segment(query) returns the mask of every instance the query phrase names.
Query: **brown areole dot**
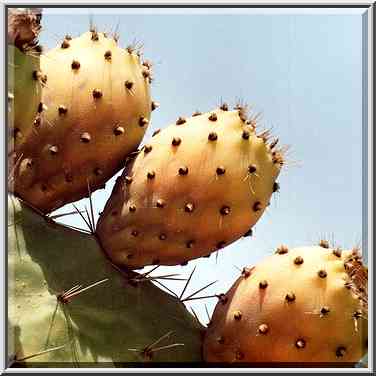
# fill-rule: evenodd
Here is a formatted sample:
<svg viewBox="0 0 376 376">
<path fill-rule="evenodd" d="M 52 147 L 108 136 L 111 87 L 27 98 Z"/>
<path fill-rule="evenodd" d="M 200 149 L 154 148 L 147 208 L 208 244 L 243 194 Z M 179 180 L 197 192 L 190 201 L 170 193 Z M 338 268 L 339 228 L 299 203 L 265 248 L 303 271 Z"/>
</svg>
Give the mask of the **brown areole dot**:
<svg viewBox="0 0 376 376">
<path fill-rule="evenodd" d="M 213 132 L 210 132 L 208 136 L 208 140 L 211 141 L 216 141 L 218 138 L 217 133 Z"/>
<path fill-rule="evenodd" d="M 68 111 L 67 107 L 63 105 L 61 105 L 58 107 L 58 111 L 59 115 L 65 115 Z"/>
<path fill-rule="evenodd" d="M 216 173 L 218 175 L 224 175 L 226 170 L 225 169 L 223 166 L 219 166 L 218 168 L 217 166 Z"/>
<path fill-rule="evenodd" d="M 185 204 L 185 208 L 184 206 L 185 212 L 186 212 L 190 213 L 194 211 L 194 204 L 192 203 L 189 203 Z"/>
<path fill-rule="evenodd" d="M 38 105 L 37 110 L 38 113 L 40 113 L 45 110 L 46 110 L 46 106 L 42 103 L 44 102 L 40 102 Z"/>
<path fill-rule="evenodd" d="M 329 244 L 328 241 L 324 240 L 320 240 L 319 245 L 320 247 L 328 249 L 329 248 Z"/>
<path fill-rule="evenodd" d="M 257 167 L 253 164 L 250 164 L 248 167 L 248 172 L 251 174 L 255 173 L 257 171 Z"/>
<path fill-rule="evenodd" d="M 298 349 L 302 349 L 305 348 L 306 344 L 306 341 L 303 339 L 297 339 L 295 343 L 295 345 Z"/>
<path fill-rule="evenodd" d="M 282 245 L 278 247 L 275 253 L 280 255 L 287 254 L 288 252 L 288 247 L 284 245 Z"/>
<path fill-rule="evenodd" d="M 114 132 L 113 130 L 115 136 L 119 136 L 125 133 L 125 129 L 123 127 L 119 126 L 117 126 L 114 130 Z"/>
<path fill-rule="evenodd" d="M 318 276 L 321 278 L 326 278 L 327 276 L 327 272 L 325 270 L 321 270 L 318 272 Z"/>
<path fill-rule="evenodd" d="M 160 259 L 156 259 L 152 260 L 152 265 L 159 265 L 160 263 Z"/>
<path fill-rule="evenodd" d="M 165 206 L 165 201 L 162 199 L 158 199 L 156 202 L 156 206 L 159 208 L 164 208 Z"/>
<path fill-rule="evenodd" d="M 73 39 L 72 38 L 69 34 L 66 34 L 65 37 L 65 39 L 69 41 Z"/>
<path fill-rule="evenodd" d="M 189 248 L 193 248 L 193 247 L 195 243 L 195 241 L 193 240 L 189 240 L 188 242 L 187 240 L 186 247 Z"/>
<path fill-rule="evenodd" d="M 346 348 L 343 346 L 339 346 L 338 348 L 337 346 L 336 353 L 336 357 L 341 357 L 345 356 L 346 352 Z"/>
<path fill-rule="evenodd" d="M 134 213 L 136 210 L 136 206 L 133 204 L 129 206 L 129 212 L 130 212 Z"/>
<path fill-rule="evenodd" d="M 143 127 L 144 126 L 148 124 L 149 123 L 148 119 L 147 119 L 144 117 L 140 117 L 139 122 L 139 126 Z"/>
<path fill-rule="evenodd" d="M 145 79 L 149 77 L 150 77 L 150 73 L 149 69 L 143 69 L 142 72 L 142 74 Z"/>
<path fill-rule="evenodd" d="M 94 99 L 100 99 L 103 95 L 102 91 L 100 89 L 96 88 L 94 90 L 93 88 L 92 95 Z"/>
<path fill-rule="evenodd" d="M 159 235 L 159 239 L 162 240 L 166 240 L 167 237 L 166 234 L 163 233 Z"/>
<path fill-rule="evenodd" d="M 110 61 L 111 61 L 112 57 L 112 52 L 109 50 L 107 50 L 104 54 L 104 56 L 105 60 Z"/>
<path fill-rule="evenodd" d="M 155 111 L 154 110 L 160 107 L 160 104 L 158 103 L 159 102 L 153 101 L 151 103 L 151 111 Z"/>
<path fill-rule="evenodd" d="M 73 175 L 70 173 L 66 173 L 65 176 L 65 180 L 68 184 L 69 183 L 73 182 Z"/>
<path fill-rule="evenodd" d="M 182 117 L 179 117 L 176 121 L 176 125 L 180 125 L 186 123 L 186 119 Z"/>
<path fill-rule="evenodd" d="M 97 32 L 96 31 L 92 31 L 91 34 L 92 34 L 91 36 L 91 40 L 96 41 L 100 40 L 99 39 L 99 36 Z"/>
<path fill-rule="evenodd" d="M 133 178 L 129 176 L 125 176 L 125 177 L 124 179 L 126 184 L 129 185 L 132 183 L 133 179 Z"/>
<path fill-rule="evenodd" d="M 243 360 L 244 358 L 244 354 L 239 350 L 237 350 L 235 354 L 236 361 L 237 360 Z"/>
<path fill-rule="evenodd" d="M 183 166 L 179 168 L 178 173 L 179 175 L 184 176 L 188 174 L 188 167 L 184 166 Z"/>
<path fill-rule="evenodd" d="M 228 297 L 224 294 L 222 293 L 216 296 L 218 297 L 220 303 L 224 305 L 228 302 Z"/>
<path fill-rule="evenodd" d="M 234 311 L 233 315 L 235 320 L 238 321 L 240 321 L 242 317 L 242 315 L 241 311 L 237 310 L 238 311 Z"/>
<path fill-rule="evenodd" d="M 253 235 L 253 231 L 251 227 L 247 232 L 243 234 L 243 237 L 249 237 Z"/>
<path fill-rule="evenodd" d="M 48 149 L 51 155 L 56 155 L 58 152 L 58 147 L 55 145 L 53 145 L 48 148 L 50 149 Z"/>
<path fill-rule="evenodd" d="M 197 111 L 193 113 L 192 116 L 193 117 L 199 116 L 203 114 L 199 111 Z"/>
<path fill-rule="evenodd" d="M 297 299 L 296 298 L 295 294 L 290 292 L 291 293 L 287 293 L 285 297 L 285 300 L 289 303 L 293 302 Z"/>
<path fill-rule="evenodd" d="M 340 248 L 336 248 L 338 249 L 333 250 L 333 253 L 336 257 L 341 258 L 342 254 L 342 250 Z"/>
<path fill-rule="evenodd" d="M 179 146 L 181 143 L 181 139 L 178 137 L 173 137 L 172 141 L 172 145 L 175 146 Z"/>
<path fill-rule="evenodd" d="M 278 182 L 274 182 L 273 185 L 273 193 L 278 192 L 279 192 L 280 188 L 280 184 Z"/>
<path fill-rule="evenodd" d="M 243 267 L 241 274 L 244 278 L 248 278 L 251 274 L 251 269 L 247 268 L 248 267 Z"/>
<path fill-rule="evenodd" d="M 97 168 L 94 169 L 94 174 L 97 176 L 99 176 L 103 174 L 102 168 L 101 170 L 98 166 Z"/>
<path fill-rule="evenodd" d="M 152 135 L 152 137 L 153 137 L 160 133 L 161 131 L 161 129 L 158 129 L 154 131 Z"/>
<path fill-rule="evenodd" d="M 268 282 L 265 280 L 263 280 L 259 282 L 259 288 L 262 289 L 266 289 L 268 286 Z"/>
<path fill-rule="evenodd" d="M 36 117 L 33 123 L 33 124 L 35 127 L 39 127 L 41 123 L 41 119 L 38 115 L 38 117 Z"/>
<path fill-rule="evenodd" d="M 243 130 L 242 134 L 242 138 L 245 140 L 248 140 L 250 137 L 250 132 L 246 130 Z"/>
<path fill-rule="evenodd" d="M 216 341 L 220 344 L 224 344 L 225 342 L 225 340 L 223 336 L 220 336 L 216 338 Z"/>
<path fill-rule="evenodd" d="M 294 260 L 294 264 L 296 265 L 300 265 L 304 263 L 304 261 L 302 257 L 301 256 L 297 256 Z"/>
<path fill-rule="evenodd" d="M 220 107 L 220 109 L 224 111 L 228 111 L 229 109 L 228 104 L 227 103 L 223 103 Z"/>
<path fill-rule="evenodd" d="M 270 149 L 272 149 L 278 144 L 279 140 L 278 138 L 274 140 L 270 145 Z"/>
<path fill-rule="evenodd" d="M 218 242 L 216 246 L 218 248 L 216 249 L 221 249 L 225 247 L 226 243 L 225 241 L 221 241 L 219 242 Z"/>
<path fill-rule="evenodd" d="M 68 40 L 64 39 L 61 45 L 61 48 L 64 49 L 65 49 L 70 47 L 70 44 Z"/>
<path fill-rule="evenodd" d="M 266 324 L 261 324 L 260 326 L 259 324 L 258 331 L 260 334 L 264 334 L 264 335 L 268 333 L 269 329 L 268 325 Z"/>
<path fill-rule="evenodd" d="M 73 70 L 78 70 L 80 67 L 80 62 L 76 60 L 73 60 L 71 64 L 72 71 Z"/>
<path fill-rule="evenodd" d="M 136 230 L 132 230 L 131 235 L 135 237 L 137 237 L 139 234 L 140 233 Z"/>
<path fill-rule="evenodd" d="M 253 211 L 255 211 L 256 212 L 261 210 L 262 206 L 262 205 L 260 201 L 256 201 L 253 206 Z"/>
<path fill-rule="evenodd" d="M 327 306 L 323 306 L 320 310 L 320 314 L 323 316 L 328 314 L 330 311 L 329 307 Z"/>
<path fill-rule="evenodd" d="M 152 150 L 152 145 L 148 145 L 150 144 L 144 146 L 144 153 L 146 154 L 151 152 Z"/>
<path fill-rule="evenodd" d="M 125 87 L 129 90 L 131 90 L 134 84 L 134 83 L 128 80 L 127 79 L 124 83 Z"/>
<path fill-rule="evenodd" d="M 226 215 L 230 214 L 231 210 L 229 206 L 222 206 L 220 210 L 220 214 L 222 215 Z"/>
<path fill-rule="evenodd" d="M 211 121 L 217 121 L 218 118 L 216 114 L 215 113 L 211 113 L 209 117 L 207 118 Z"/>
<path fill-rule="evenodd" d="M 155 178 L 155 173 L 154 171 L 150 171 L 148 172 L 147 173 L 147 178 L 150 180 Z"/>
<path fill-rule="evenodd" d="M 85 143 L 89 143 L 91 141 L 91 137 L 89 133 L 88 132 L 84 132 L 80 137 L 81 142 Z"/>
<path fill-rule="evenodd" d="M 46 192 L 48 188 L 46 188 L 48 187 L 44 184 L 41 185 L 41 190 L 44 192 Z"/>
<path fill-rule="evenodd" d="M 180 262 L 180 266 L 184 266 L 188 265 L 188 261 L 183 261 L 181 264 Z"/>
</svg>

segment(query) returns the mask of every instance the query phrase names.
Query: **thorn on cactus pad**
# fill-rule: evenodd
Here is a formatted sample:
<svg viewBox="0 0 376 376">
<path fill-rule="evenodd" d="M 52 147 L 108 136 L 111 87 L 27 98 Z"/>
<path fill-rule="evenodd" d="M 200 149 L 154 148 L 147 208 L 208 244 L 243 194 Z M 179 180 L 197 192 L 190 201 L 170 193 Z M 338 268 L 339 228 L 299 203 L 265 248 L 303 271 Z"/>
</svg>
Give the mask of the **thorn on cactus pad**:
<svg viewBox="0 0 376 376">
<path fill-rule="evenodd" d="M 224 111 L 228 111 L 229 109 L 228 104 L 226 103 L 222 103 L 220 107 L 220 109 Z"/>
<path fill-rule="evenodd" d="M 148 144 L 149 145 L 145 145 L 144 148 L 144 153 L 147 154 L 151 152 L 152 150 L 152 145 Z"/>
<path fill-rule="evenodd" d="M 341 258 L 342 254 L 342 250 L 340 248 L 336 248 L 338 249 L 333 250 L 333 253 L 336 257 Z"/>
<path fill-rule="evenodd" d="M 278 192 L 279 192 L 280 188 L 280 184 L 278 182 L 274 182 L 273 185 L 273 193 Z"/>
<path fill-rule="evenodd" d="M 114 135 L 117 136 L 123 135 L 125 133 L 125 129 L 123 127 L 119 126 L 117 126 L 114 130 Z"/>
<path fill-rule="evenodd" d="M 125 87 L 129 90 L 131 90 L 134 84 L 132 81 L 126 80 L 124 83 Z"/>
<path fill-rule="evenodd" d="M 99 40 L 99 36 L 97 32 L 98 31 L 92 30 L 91 33 L 91 40 L 93 41 L 97 41 Z"/>
<path fill-rule="evenodd" d="M 154 131 L 152 135 L 152 137 L 153 137 L 160 133 L 161 131 L 161 129 L 158 129 Z"/>
<path fill-rule="evenodd" d="M 294 260 L 294 264 L 296 265 L 300 265 L 304 263 L 304 261 L 302 257 L 301 256 L 297 256 Z"/>
<path fill-rule="evenodd" d="M 194 210 L 194 204 L 192 203 L 187 203 L 184 208 L 185 212 L 192 213 Z"/>
<path fill-rule="evenodd" d="M 319 245 L 320 247 L 324 248 L 329 249 L 329 242 L 326 240 L 320 240 Z"/>
<path fill-rule="evenodd" d="M 225 294 L 221 293 L 222 294 L 217 295 L 217 299 L 218 298 L 220 303 L 224 305 L 228 302 L 228 298 Z"/>
<path fill-rule="evenodd" d="M 186 123 L 186 119 L 182 117 L 179 117 L 176 121 L 176 125 L 180 125 Z"/>
<path fill-rule="evenodd" d="M 144 117 L 140 117 L 139 122 L 139 126 L 142 127 L 143 127 L 149 123 L 148 119 L 147 119 Z"/>
<path fill-rule="evenodd" d="M 279 140 L 278 138 L 274 140 L 270 145 L 270 149 L 272 149 L 278 144 Z"/>
<path fill-rule="evenodd" d="M 81 142 L 85 143 L 89 143 L 91 141 L 91 137 L 89 133 L 88 132 L 84 132 L 80 137 Z"/>
<path fill-rule="evenodd" d="M 280 255 L 287 254 L 288 252 L 288 247 L 284 245 L 282 245 L 278 247 L 275 253 Z"/>
<path fill-rule="evenodd" d="M 236 360 L 243 360 L 244 358 L 244 354 L 239 350 L 238 349 L 235 353 L 235 356 Z"/>
<path fill-rule="evenodd" d="M 163 233 L 159 235 L 159 239 L 162 240 L 162 241 L 167 239 L 167 238 L 166 234 Z"/>
<path fill-rule="evenodd" d="M 202 115 L 203 114 L 199 111 L 195 111 L 192 115 L 192 117 L 194 117 Z"/>
<path fill-rule="evenodd" d="M 135 230 L 132 230 L 131 235 L 135 237 L 137 237 L 139 235 L 139 231 Z"/>
<path fill-rule="evenodd" d="M 195 243 L 195 241 L 193 240 L 189 240 L 188 242 L 187 240 L 186 247 L 189 248 L 193 248 L 193 247 Z"/>
<path fill-rule="evenodd" d="M 41 101 L 38 105 L 37 110 L 38 113 L 40 113 L 46 110 L 47 110 L 47 106 L 42 102 Z"/>
<path fill-rule="evenodd" d="M 322 277 L 322 279 L 327 277 L 327 272 L 325 270 L 320 270 L 318 273 L 318 275 L 321 279 Z"/>
<path fill-rule="evenodd" d="M 235 320 L 238 321 L 240 321 L 242 317 L 242 315 L 241 311 L 237 311 L 239 310 L 235 311 L 234 311 L 233 315 Z"/>
<path fill-rule="evenodd" d="M 101 90 L 97 88 L 95 88 L 94 90 L 93 88 L 92 95 L 94 99 L 98 99 L 102 98 L 103 94 Z"/>
<path fill-rule="evenodd" d="M 224 175 L 226 170 L 225 169 L 223 166 L 219 166 L 218 168 L 217 166 L 216 173 L 218 175 Z"/>
<path fill-rule="evenodd" d="M 218 242 L 216 247 L 218 248 L 216 249 L 221 249 L 225 247 L 226 246 L 226 242 L 224 241 L 219 241 L 221 242 Z"/>
<path fill-rule="evenodd" d="M 164 208 L 165 206 L 165 201 L 162 199 L 158 199 L 156 202 L 156 206 L 159 208 Z"/>
<path fill-rule="evenodd" d="M 184 176 L 188 174 L 188 167 L 184 166 L 183 166 L 179 168 L 178 173 L 179 175 Z"/>
<path fill-rule="evenodd" d="M 242 277 L 247 278 L 251 275 L 252 271 L 252 269 L 245 267 L 243 268 L 241 273 Z"/>
<path fill-rule="evenodd" d="M 225 340 L 223 336 L 220 336 L 216 338 L 216 341 L 220 344 L 224 344 L 225 342 Z"/>
<path fill-rule="evenodd" d="M 260 326 L 259 324 L 258 331 L 259 333 L 264 335 L 268 333 L 269 329 L 268 325 L 266 324 L 261 324 Z"/>
<path fill-rule="evenodd" d="M 72 37 L 68 34 L 65 35 L 65 40 L 71 41 L 72 39 Z"/>
<path fill-rule="evenodd" d="M 151 171 L 147 172 L 147 179 L 151 180 L 155 178 L 155 174 L 156 175 L 154 171 Z"/>
<path fill-rule="evenodd" d="M 125 180 L 124 178 L 126 184 L 129 185 L 132 183 L 133 179 L 131 176 L 125 176 Z"/>
<path fill-rule="evenodd" d="M 111 61 L 112 57 L 112 52 L 109 50 L 107 50 L 104 54 L 104 56 L 105 60 L 110 61 Z"/>
<path fill-rule="evenodd" d="M 173 137 L 172 141 L 172 145 L 175 146 L 179 146 L 181 143 L 181 138 L 177 137 Z"/>
<path fill-rule="evenodd" d="M 211 121 L 217 121 L 217 119 L 218 119 L 216 114 L 214 113 L 213 113 L 207 118 Z"/>
<path fill-rule="evenodd" d="M 33 124 L 35 127 L 39 127 L 41 124 L 41 118 L 38 116 L 37 116 L 34 121 Z"/>
<path fill-rule="evenodd" d="M 299 339 L 295 342 L 295 346 L 299 349 L 302 349 L 306 347 L 306 341 L 303 339 Z"/>
<path fill-rule="evenodd" d="M 336 357 L 340 358 L 345 356 L 346 352 L 346 348 L 343 346 L 339 346 L 336 350 Z"/>
<path fill-rule="evenodd" d="M 218 138 L 217 133 L 213 132 L 210 132 L 208 136 L 208 140 L 211 141 L 216 141 Z"/>
<path fill-rule="evenodd" d="M 287 293 L 285 297 L 285 300 L 289 303 L 291 303 L 295 301 L 296 299 L 296 298 L 295 294 L 290 292 L 291 293 Z"/>
<path fill-rule="evenodd" d="M 268 282 L 265 280 L 263 280 L 259 282 L 259 288 L 262 289 L 266 289 L 268 286 Z"/>
<path fill-rule="evenodd" d="M 251 174 L 255 173 L 257 171 L 257 167 L 253 164 L 250 164 L 248 167 L 248 172 Z"/>
<path fill-rule="evenodd" d="M 150 71 L 147 69 L 143 69 L 142 72 L 143 77 L 146 79 L 150 77 Z"/>
<path fill-rule="evenodd" d="M 70 47 L 70 44 L 68 40 L 64 39 L 61 45 L 62 50 L 63 49 L 66 49 Z"/>
<path fill-rule="evenodd" d="M 66 115 L 68 111 L 67 107 L 63 105 L 61 105 L 58 107 L 58 111 L 59 115 Z"/>
<path fill-rule="evenodd" d="M 183 261 L 181 264 L 180 262 L 180 266 L 184 266 L 188 265 L 188 261 Z"/>
<path fill-rule="evenodd" d="M 256 212 L 261 210 L 262 209 L 262 205 L 260 201 L 256 201 L 253 206 L 253 211 L 255 211 Z"/>
</svg>

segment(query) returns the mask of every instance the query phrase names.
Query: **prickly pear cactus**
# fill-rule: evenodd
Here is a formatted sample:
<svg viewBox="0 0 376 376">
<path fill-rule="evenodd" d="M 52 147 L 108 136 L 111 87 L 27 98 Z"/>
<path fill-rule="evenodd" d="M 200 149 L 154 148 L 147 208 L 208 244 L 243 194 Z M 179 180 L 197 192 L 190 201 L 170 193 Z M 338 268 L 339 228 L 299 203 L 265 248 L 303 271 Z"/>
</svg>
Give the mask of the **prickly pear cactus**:
<svg viewBox="0 0 376 376">
<path fill-rule="evenodd" d="M 363 266 L 358 250 L 344 251 L 328 248 L 326 242 L 322 242 L 320 247 L 303 247 L 290 250 L 284 246 L 278 248 L 277 253 L 252 268 L 244 268 L 242 274 L 216 307 L 204 341 L 204 359 L 209 362 L 253 362 L 272 363 L 284 362 L 325 364 L 340 363 L 351 364 L 360 360 L 367 350 L 367 308 L 368 304 L 367 291 L 367 269 Z"/>
<path fill-rule="evenodd" d="M 131 362 L 201 362 L 201 341 L 202 327 L 178 300 L 154 286 L 151 282 L 140 278 L 141 274 L 120 272 L 111 265 L 102 252 L 93 236 L 75 231 L 58 224 L 32 210 L 13 196 L 8 197 L 9 222 L 8 233 L 8 275 L 9 279 L 8 322 L 8 359 L 16 365 L 75 366 L 101 366 L 126 365 Z"/>
<path fill-rule="evenodd" d="M 97 232 L 107 253 L 115 263 L 133 268 L 153 264 L 173 265 L 185 263 L 189 260 L 208 255 L 250 232 L 250 228 L 257 222 L 269 204 L 271 196 L 279 187 L 276 181 L 284 161 L 281 148 L 276 150 L 277 139 L 268 145 L 269 132 L 264 132 L 257 135 L 255 129 L 255 119 L 247 119 L 244 108 L 239 107 L 231 112 L 226 104 L 209 113 L 195 114 L 190 118 L 179 118 L 176 123 L 156 133 L 142 149 L 135 160 L 127 165 L 122 176 L 117 182 L 97 226 Z"/>
<path fill-rule="evenodd" d="M 54 49 L 41 56 L 41 68 L 47 83 L 38 107 L 38 114 L 34 122 L 33 131 L 17 151 L 20 161 L 14 173 L 15 193 L 34 206 L 46 213 L 72 202 L 87 196 L 89 182 L 92 191 L 104 187 L 105 182 L 121 169 L 127 156 L 137 148 L 148 126 L 151 110 L 156 106 L 151 102 L 149 88 L 151 79 L 150 62 L 142 62 L 138 53 L 131 47 L 124 49 L 117 46 L 117 39 L 108 37 L 103 33 L 92 30 L 75 39 L 68 36 Z"/>
</svg>

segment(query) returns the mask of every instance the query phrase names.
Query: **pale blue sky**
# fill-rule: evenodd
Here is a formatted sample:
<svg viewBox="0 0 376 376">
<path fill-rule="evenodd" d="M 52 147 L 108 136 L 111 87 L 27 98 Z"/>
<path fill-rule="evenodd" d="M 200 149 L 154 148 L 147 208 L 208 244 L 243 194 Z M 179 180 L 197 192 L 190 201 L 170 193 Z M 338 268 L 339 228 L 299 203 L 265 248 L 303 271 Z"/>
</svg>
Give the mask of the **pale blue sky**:
<svg viewBox="0 0 376 376">
<path fill-rule="evenodd" d="M 195 264 L 197 273 L 190 286 L 188 293 L 214 280 L 219 281 L 207 291 L 208 294 L 226 292 L 238 275 L 237 267 L 252 265 L 273 252 L 282 243 L 290 247 L 317 243 L 323 236 L 346 248 L 362 243 L 362 10 L 325 14 L 313 14 L 285 9 L 281 15 L 277 10 L 267 15 L 261 9 L 235 12 L 221 10 L 216 14 L 195 10 L 195 15 L 183 10 L 181 14 L 166 14 L 162 9 L 157 16 L 151 11 L 133 9 L 131 15 L 125 10 L 107 9 L 103 15 L 99 10 L 82 9 L 74 15 L 66 8 L 63 15 L 54 10 L 44 15 L 41 42 L 46 48 L 52 48 L 68 33 L 75 37 L 89 28 L 89 13 L 100 31 L 112 31 L 119 23 L 120 43 L 124 46 L 136 39 L 143 42 L 145 57 L 154 62 L 155 81 L 152 87 L 153 98 L 161 103 L 161 108 L 153 112 L 151 125 L 145 139 L 149 138 L 153 130 L 167 126 L 179 116 L 188 116 L 197 109 L 208 111 L 217 106 L 221 99 L 233 104 L 240 98 L 253 106 L 255 112 L 262 111 L 264 127 L 273 126 L 274 132 L 284 144 L 291 145 L 290 164 L 280 176 L 281 192 L 274 197 L 270 207 L 254 228 L 254 236 L 234 243 L 220 252 L 217 262 L 215 256 L 191 262 L 186 266 L 159 268 L 171 274 L 177 271 L 187 277 Z M 101 211 L 111 192 L 114 179 L 102 190 L 93 195 L 96 211 Z M 217 299 L 208 299 L 192 304 L 203 322 L 207 322 L 204 307 L 205 302 L 211 313 Z M 77 216 L 68 218 L 63 222 L 82 226 L 81 219 Z M 177 282 L 168 285 L 178 292 L 184 284 Z M 57 212 L 71 211 L 71 205 Z"/>
</svg>

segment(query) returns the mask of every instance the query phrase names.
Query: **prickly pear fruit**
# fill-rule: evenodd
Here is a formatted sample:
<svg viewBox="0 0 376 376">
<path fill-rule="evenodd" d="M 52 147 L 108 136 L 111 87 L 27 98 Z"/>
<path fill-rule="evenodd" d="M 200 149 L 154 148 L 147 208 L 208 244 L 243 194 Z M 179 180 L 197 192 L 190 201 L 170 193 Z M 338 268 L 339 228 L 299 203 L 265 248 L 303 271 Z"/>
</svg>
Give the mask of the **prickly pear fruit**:
<svg viewBox="0 0 376 376">
<path fill-rule="evenodd" d="M 73 39 L 67 35 L 58 47 L 41 56 L 41 68 L 47 79 L 47 85 L 43 91 L 33 131 L 17 151 L 17 155 L 22 157 L 15 173 L 15 193 L 43 212 L 49 212 L 68 203 L 87 196 L 89 183 L 91 191 L 98 189 L 122 167 L 126 156 L 137 148 L 147 128 L 152 107 L 149 92 L 149 86 L 151 78 L 150 65 L 141 62 L 138 54 L 131 47 L 124 49 L 117 46 L 117 39 L 108 37 L 104 34 L 93 30 Z"/>
<path fill-rule="evenodd" d="M 282 151 L 273 149 L 277 143 L 267 144 L 268 132 L 256 136 L 254 120 L 246 119 L 244 107 L 229 112 L 226 104 L 213 111 L 188 118 L 180 118 L 172 125 L 157 134 L 142 148 L 137 157 L 127 164 L 122 176 L 117 182 L 110 198 L 98 222 L 97 233 L 105 250 L 114 262 L 132 268 L 153 264 L 176 265 L 214 252 L 244 235 L 260 218 L 277 186 L 276 179 L 283 163 Z"/>
<path fill-rule="evenodd" d="M 276 254 L 267 258 L 254 268 L 244 268 L 242 274 L 225 296 L 227 299 L 221 301 L 216 307 L 204 340 L 204 359 L 210 362 L 297 362 L 330 363 L 334 362 L 355 363 L 366 353 L 367 341 L 367 286 L 368 282 L 367 269 L 363 266 L 358 250 L 344 251 L 316 246 L 291 249 L 283 246 L 278 249 Z"/>
<path fill-rule="evenodd" d="M 10 155 L 10 165 L 14 164 L 15 153 L 13 153 L 15 146 L 20 144 L 31 131 L 41 97 L 41 85 L 44 84 L 44 76 L 40 69 L 40 52 L 37 43 L 37 39 L 40 29 L 40 19 L 41 17 L 40 10 L 23 9 L 9 9 L 8 22 L 8 155 Z"/>
<path fill-rule="evenodd" d="M 34 366 L 43 365 L 64 367 L 81 366 L 117 366 L 131 362 L 199 362 L 202 358 L 202 343 L 201 336 L 203 328 L 178 299 L 162 291 L 141 275 L 133 272 L 125 272 L 113 267 L 101 250 L 94 236 L 75 231 L 37 213 L 15 197 L 8 196 L 8 273 L 9 277 L 8 306 L 8 359 L 17 366 Z"/>
</svg>

